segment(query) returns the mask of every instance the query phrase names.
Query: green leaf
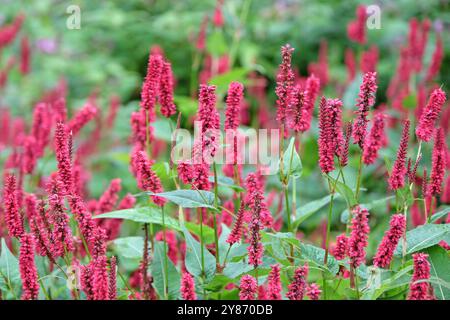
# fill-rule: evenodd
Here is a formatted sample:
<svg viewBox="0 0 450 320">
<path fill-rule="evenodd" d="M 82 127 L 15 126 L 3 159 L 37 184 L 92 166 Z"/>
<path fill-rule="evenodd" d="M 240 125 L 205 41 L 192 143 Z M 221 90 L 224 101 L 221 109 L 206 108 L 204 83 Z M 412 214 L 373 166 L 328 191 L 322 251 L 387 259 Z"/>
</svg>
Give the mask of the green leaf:
<svg viewBox="0 0 450 320">
<path fill-rule="evenodd" d="M 159 241 L 155 243 L 154 256 L 151 265 L 151 272 L 154 280 L 153 284 L 157 292 L 160 297 L 165 297 L 165 292 L 164 292 L 166 276 L 165 278 L 165 258 L 164 258 L 167 254 L 164 249 L 164 242 Z M 168 299 L 175 300 L 179 298 L 180 290 L 180 275 L 171 260 L 167 256 L 167 277 L 168 282 L 167 286 L 168 290 Z"/>
<path fill-rule="evenodd" d="M 218 87 L 218 94 L 221 92 L 225 92 L 228 88 L 230 83 L 236 81 L 245 84 L 246 80 L 246 76 L 249 71 L 247 68 L 235 68 L 230 71 L 216 76 L 209 80 L 209 84 L 214 85 Z"/>
<path fill-rule="evenodd" d="M 214 235 L 214 229 L 213 229 L 206 225 L 203 225 L 203 235 L 204 241 L 206 244 L 213 243 L 215 238 Z M 185 224 L 185 226 L 190 232 L 195 234 L 199 236 L 200 234 L 200 225 L 198 224 L 186 221 L 184 224 Z"/>
<path fill-rule="evenodd" d="M 430 222 L 432 223 L 436 222 L 436 221 L 450 213 L 450 207 L 445 207 L 444 209 L 438 212 L 437 212 L 430 217 Z"/>
<path fill-rule="evenodd" d="M 187 118 L 188 117 L 196 114 L 198 108 L 197 101 L 189 97 L 181 96 L 174 96 L 174 101 L 177 106 L 178 110 L 182 113 L 183 116 Z"/>
<path fill-rule="evenodd" d="M 173 191 L 159 193 L 154 193 L 148 192 L 149 195 L 153 195 L 157 196 L 162 197 L 184 208 L 196 208 L 203 207 L 210 208 L 214 209 L 214 193 L 208 191 L 200 190 L 177 190 Z"/>
<path fill-rule="evenodd" d="M 405 107 L 407 109 L 415 109 L 417 105 L 417 99 L 416 94 L 412 93 L 404 98 L 402 102 L 404 108 Z"/>
<path fill-rule="evenodd" d="M 295 139 L 293 136 L 290 141 L 288 146 L 283 155 L 283 174 L 286 176 L 300 177 L 302 174 L 303 169 L 301 159 L 296 150 L 295 149 Z"/>
<path fill-rule="evenodd" d="M 218 177 L 217 178 L 217 184 L 220 186 L 224 186 L 232 189 L 236 191 L 242 192 L 246 190 L 240 186 L 234 184 L 234 180 L 229 177 L 220 176 Z M 214 176 L 210 176 L 209 178 L 209 182 L 214 183 Z"/>
<path fill-rule="evenodd" d="M 0 276 L 8 290 L 14 289 L 17 284 L 20 283 L 20 277 L 18 259 L 12 254 L 7 245 L 4 239 L 1 239 L 1 243 L 0 266 Z"/>
<path fill-rule="evenodd" d="M 202 249 L 203 247 L 204 265 L 204 274 L 207 280 L 213 277 L 216 271 L 216 262 L 215 257 L 203 246 L 202 248 L 198 241 L 194 239 L 187 229 L 184 229 L 184 234 L 186 242 L 186 255 L 185 262 L 186 268 L 189 273 L 197 277 L 202 277 Z"/>
<path fill-rule="evenodd" d="M 389 196 L 384 198 L 372 201 L 372 202 L 364 204 L 361 204 L 360 206 L 367 209 L 368 210 L 384 205 L 390 200 L 396 197 L 394 196 Z M 349 213 L 348 209 L 345 209 L 341 214 L 340 219 L 342 223 L 346 224 L 348 221 L 349 217 Z"/>
<path fill-rule="evenodd" d="M 345 184 L 339 181 L 337 181 L 336 186 L 336 191 L 346 200 L 348 207 L 352 207 L 358 204 L 354 193 L 352 189 Z M 334 183 L 333 181 L 330 183 Z"/>
<path fill-rule="evenodd" d="M 301 253 L 301 257 L 311 262 L 315 265 L 329 272 L 333 275 L 337 274 L 339 270 L 339 266 L 336 259 L 331 255 L 328 256 L 327 264 L 325 267 L 324 262 L 325 250 L 321 248 L 312 245 L 300 243 Z"/>
<path fill-rule="evenodd" d="M 241 260 L 242 261 L 234 262 L 228 262 L 223 272 L 224 275 L 232 279 L 236 278 L 244 273 L 246 273 L 252 270 L 253 270 L 253 266 L 248 264 L 248 262 Z"/>
<path fill-rule="evenodd" d="M 221 30 L 217 30 L 210 34 L 207 38 L 207 44 L 206 42 L 207 51 L 212 55 L 216 57 L 218 57 L 226 53 L 228 49 L 224 36 Z"/>
<path fill-rule="evenodd" d="M 431 267 L 431 275 L 448 283 L 450 283 L 450 274 L 449 270 L 450 264 L 450 258 L 446 250 L 441 247 L 436 245 L 436 246 L 431 247 L 426 250 L 429 256 L 429 260 Z M 434 290 L 435 295 L 438 299 L 443 300 L 450 300 L 450 288 L 443 285 L 438 281 L 432 283 Z"/>
<path fill-rule="evenodd" d="M 140 208 L 135 208 L 120 210 L 93 216 L 94 219 L 105 218 L 111 218 L 124 219 L 142 223 L 151 223 L 155 224 L 162 225 L 162 214 L 160 208 L 150 207 L 138 207 Z M 165 223 L 168 228 L 178 230 L 176 231 L 181 231 L 178 221 L 166 215 L 165 219 Z"/>
<path fill-rule="evenodd" d="M 155 137 L 159 139 L 170 143 L 172 138 L 172 128 L 175 128 L 175 125 L 170 121 L 172 120 L 162 117 L 161 117 L 153 122 L 152 121 L 152 125 L 154 128 L 153 132 L 154 132 Z"/>
<path fill-rule="evenodd" d="M 322 208 L 329 203 L 331 199 L 331 195 L 328 195 L 320 199 L 312 201 L 300 206 L 297 210 L 296 212 L 297 218 L 293 223 L 294 228 L 296 229 L 303 222 L 310 217 L 316 212 Z M 336 199 L 340 197 L 340 195 L 336 195 L 335 194 L 334 199 Z"/>
<path fill-rule="evenodd" d="M 450 234 L 450 224 L 426 224 L 409 231 L 406 234 L 406 238 L 407 244 L 406 249 L 406 253 L 409 254 L 428 248 L 437 244 Z M 403 241 L 400 241 L 395 251 L 395 255 L 400 256 L 402 253 Z"/>
<path fill-rule="evenodd" d="M 121 255 L 126 258 L 135 259 L 140 259 L 142 258 L 144 242 L 144 237 L 134 236 L 132 237 L 124 237 L 113 240 L 112 244 L 117 252 Z M 149 245 L 150 248 L 150 242 Z"/>
<path fill-rule="evenodd" d="M 122 210 L 115 211 L 99 215 L 94 216 L 95 219 L 102 218 L 113 218 L 124 219 L 133 221 L 141 223 L 149 223 L 154 224 L 163 225 L 162 220 L 162 214 L 160 208 L 148 207 L 141 207 L 139 208 L 134 208 Z M 178 221 L 171 217 L 166 214 L 165 217 L 165 224 L 167 228 L 177 231 L 181 232 L 183 231 Z M 204 225 L 203 228 L 204 238 L 206 243 L 210 243 L 213 242 L 214 236 L 214 231 L 211 227 Z M 187 229 L 191 232 L 197 235 L 200 235 L 200 230 L 199 226 L 193 223 L 187 222 L 185 224 Z"/>
</svg>

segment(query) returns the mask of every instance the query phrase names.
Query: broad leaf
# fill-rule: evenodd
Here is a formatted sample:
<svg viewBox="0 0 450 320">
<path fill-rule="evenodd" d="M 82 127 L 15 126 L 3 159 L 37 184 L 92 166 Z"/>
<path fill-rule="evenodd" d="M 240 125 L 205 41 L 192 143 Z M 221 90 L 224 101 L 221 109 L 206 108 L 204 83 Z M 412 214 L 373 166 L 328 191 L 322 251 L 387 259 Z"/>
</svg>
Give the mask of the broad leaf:
<svg viewBox="0 0 450 320">
<path fill-rule="evenodd" d="M 437 212 L 430 217 L 430 221 L 431 223 L 435 222 L 441 218 L 442 218 L 450 214 L 450 207 L 447 207 L 442 210 L 438 212 Z"/>
<path fill-rule="evenodd" d="M 348 207 L 352 207 L 358 204 L 354 193 L 352 189 L 345 184 L 339 181 L 337 181 L 336 186 L 336 191 L 346 200 Z M 334 183 L 333 180 L 331 183 L 335 184 Z"/>
<path fill-rule="evenodd" d="M 167 275 L 168 284 L 165 284 L 166 279 L 165 272 L 165 258 L 164 258 L 167 254 L 164 249 L 164 242 L 159 241 L 154 243 L 155 247 L 153 259 L 151 265 L 151 272 L 154 280 L 153 284 L 157 292 L 160 297 L 165 298 L 165 285 L 168 289 L 168 299 L 178 299 L 180 292 L 180 275 L 171 260 L 167 257 Z"/>
<path fill-rule="evenodd" d="M 409 231 L 406 234 L 406 238 L 407 244 L 406 249 L 406 253 L 409 254 L 422 250 L 435 245 L 449 236 L 450 232 L 450 224 L 426 224 Z M 403 241 L 401 240 L 396 249 L 395 255 L 400 256 L 402 253 Z"/>
<path fill-rule="evenodd" d="M 134 236 L 132 237 L 124 237 L 113 240 L 112 244 L 117 252 L 121 255 L 126 258 L 135 259 L 140 259 L 142 258 L 144 242 L 144 237 Z M 149 247 L 150 249 L 150 242 Z"/>
<path fill-rule="evenodd" d="M 217 182 L 219 186 L 222 186 L 230 188 L 237 191 L 245 191 L 243 187 L 234 184 L 234 180 L 229 177 L 228 177 L 221 176 L 217 177 Z M 209 182 L 214 183 L 214 176 L 209 176 Z"/>
<path fill-rule="evenodd" d="M 139 208 L 134 208 L 122 210 L 115 211 L 99 215 L 94 216 L 95 219 L 102 218 L 113 218 L 124 219 L 133 221 L 141 223 L 150 223 L 154 224 L 163 225 L 162 217 L 162 213 L 159 209 L 152 207 L 141 207 Z M 166 214 L 164 221 L 167 228 L 181 232 L 182 230 L 178 221 L 171 217 Z M 205 242 L 209 243 L 213 241 L 214 237 L 214 230 L 210 227 L 206 225 L 203 225 L 203 231 Z M 196 235 L 200 235 L 200 228 L 197 224 L 186 222 L 185 225 L 188 230 Z"/>
<path fill-rule="evenodd" d="M 325 250 L 321 248 L 312 245 L 300 243 L 301 253 L 301 258 L 302 258 L 315 265 L 322 269 L 326 270 L 335 276 L 339 270 L 339 266 L 336 259 L 329 253 L 327 264 L 325 267 L 324 262 Z"/>
<path fill-rule="evenodd" d="M 164 198 L 184 208 L 197 208 L 201 207 L 212 208 L 214 209 L 214 193 L 208 191 L 200 190 L 177 190 L 173 191 L 159 193 L 154 193 L 148 192 L 149 195 L 153 195 Z"/>
<path fill-rule="evenodd" d="M 184 234 L 186 242 L 186 253 L 185 264 L 187 269 L 189 273 L 197 277 L 203 277 L 202 268 L 202 250 L 203 248 L 204 266 L 204 274 L 207 280 L 212 278 L 216 271 L 216 262 L 215 258 L 204 246 L 202 247 L 198 241 L 194 239 L 187 229 L 184 229 Z"/>
<path fill-rule="evenodd" d="M 283 155 L 283 175 L 287 176 L 300 177 L 302 174 L 303 169 L 302 164 L 300 157 L 295 149 L 295 139 L 293 136 L 290 141 L 288 146 Z"/>
<path fill-rule="evenodd" d="M 446 250 L 439 246 L 433 246 L 426 250 L 429 256 L 429 260 L 431 267 L 431 275 L 437 278 L 442 280 L 447 283 L 450 283 L 450 258 Z M 437 281 L 432 283 L 434 290 L 435 296 L 440 300 L 450 300 L 450 288 L 441 284 L 441 282 Z"/>
<path fill-rule="evenodd" d="M 319 210 L 325 206 L 329 203 L 331 199 L 331 198 L 330 194 L 324 197 L 307 203 L 303 205 L 301 204 L 297 211 L 296 210 L 297 218 L 293 223 L 294 228 L 296 229 L 303 222 L 310 217 Z M 335 200 L 341 196 L 337 193 L 334 197 Z"/>
<path fill-rule="evenodd" d="M 111 218 L 124 219 L 142 223 L 150 223 L 162 225 L 162 214 L 160 208 L 148 207 L 141 207 L 137 208 L 134 208 L 115 211 L 94 216 L 93 219 L 106 218 Z M 165 223 L 167 227 L 176 230 L 181 231 L 178 221 L 166 215 L 165 218 Z"/>
<path fill-rule="evenodd" d="M 19 282 L 20 282 L 20 278 L 18 260 L 11 252 L 7 246 L 5 240 L 1 238 L 1 243 L 0 266 L 0 276 L 2 279 L 2 285 L 6 286 L 9 290 L 14 289 Z"/>
</svg>

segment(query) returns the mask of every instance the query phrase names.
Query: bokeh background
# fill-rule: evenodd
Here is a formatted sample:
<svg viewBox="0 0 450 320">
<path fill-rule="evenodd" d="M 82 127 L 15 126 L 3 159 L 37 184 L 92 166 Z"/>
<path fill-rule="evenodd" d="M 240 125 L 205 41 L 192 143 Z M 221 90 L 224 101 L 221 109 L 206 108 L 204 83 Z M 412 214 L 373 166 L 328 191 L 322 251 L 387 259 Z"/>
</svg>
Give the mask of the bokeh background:
<svg viewBox="0 0 450 320">
<path fill-rule="evenodd" d="M 448 0 L 415 1 L 411 0 L 381 1 L 224 0 L 220 2 L 223 25 L 217 26 L 214 21 L 218 4 L 217 0 L 131 0 L 123 1 L 1 0 L 0 27 L 9 24 L 21 13 L 25 18 L 22 27 L 15 41 L 1 51 L 0 70 L 4 70 L 12 56 L 17 60 L 8 73 L 8 79 L 0 90 L 0 106 L 8 108 L 13 115 L 23 117 L 30 123 L 34 106 L 46 92 L 62 81 L 67 84 L 67 105 L 70 116 L 85 103 L 89 96 L 95 95 L 97 104 L 106 116 L 112 95 L 120 96 L 121 106 L 113 130 L 106 132 L 97 142 L 100 151 L 89 159 L 86 170 L 92 173 L 89 182 L 90 197 L 99 197 L 113 178 L 121 177 L 125 191 L 137 191 L 135 181 L 128 169 L 129 159 L 130 113 L 138 109 L 142 81 L 145 75 L 149 50 L 162 50 L 172 65 L 176 80 L 175 101 L 182 114 L 183 126 L 188 126 L 197 109 L 196 94 L 198 83 L 204 79 L 218 86 L 219 97 L 223 97 L 230 81 L 241 81 L 247 86 L 253 84 L 249 74 L 257 74 L 268 85 L 264 93 L 269 108 L 273 113 L 275 98 L 275 77 L 280 60 L 280 47 L 289 42 L 295 49 L 293 63 L 300 77 L 308 75 L 308 65 L 319 60 L 320 44 L 326 43 L 330 86 L 324 87 L 324 95 L 331 97 L 342 97 L 346 109 L 353 109 L 362 76 L 357 75 L 352 83 L 348 83 L 344 52 L 350 47 L 358 58 L 364 50 L 377 46 L 379 53 L 377 67 L 379 87 L 377 94 L 377 105 L 387 102 L 386 93 L 391 78 L 396 75 L 401 47 L 407 45 L 410 19 L 430 19 L 431 25 L 424 56 L 424 70 L 429 65 L 436 45 L 436 35 L 441 34 L 444 52 L 440 73 L 433 79 L 448 91 L 450 60 L 450 5 Z M 303 140 L 303 155 L 304 174 L 299 192 L 301 201 L 306 202 L 327 194 L 327 184 L 316 182 L 321 180 L 317 167 L 317 124 L 313 124 L 311 134 Z M 355 9 L 362 4 L 366 5 L 377 4 L 381 9 L 381 28 L 367 30 L 367 44 L 361 45 L 350 41 L 347 35 L 347 24 L 355 18 Z M 155 133 L 167 153 L 174 120 L 159 119 L 154 123 Z M 366 201 L 385 197 L 386 187 L 382 173 L 364 182 L 370 190 Z M 30 72 L 23 76 L 19 67 L 21 41 L 26 36 L 30 41 Z M 69 30 L 66 25 L 69 15 L 67 8 L 72 5 L 79 5 L 81 12 L 81 29 Z M 247 95 L 249 118 L 253 121 L 248 126 L 257 127 L 261 101 Z M 400 130 L 390 130 L 389 135 L 392 142 L 382 153 L 382 158 L 395 159 Z M 45 175 L 55 171 L 56 161 L 49 155 L 48 160 L 38 162 L 39 170 Z M 165 171 L 168 157 L 166 153 L 154 167 L 163 182 L 169 180 Z M 306 229 L 315 230 L 324 217 L 322 213 L 302 225 Z M 83 131 L 82 136 L 87 137 L 94 134 L 96 124 L 94 120 Z M 198 38 L 203 29 L 205 33 L 205 47 L 198 50 Z M 7 159 L 8 150 L 1 150 L 0 165 Z M 348 169 L 348 180 L 355 179 L 356 173 Z M 372 167 L 365 172 L 369 177 L 378 168 Z M 269 189 L 280 182 L 268 179 Z M 212 67 L 210 56 L 220 64 Z M 381 202 L 380 214 L 385 211 L 385 203 Z M 428 156 L 422 161 L 429 166 L 430 160 Z M 215 69 L 214 74 L 204 74 L 207 70 Z M 417 98 L 413 96 L 410 104 L 414 105 Z M 341 211 L 346 208 L 341 202 Z M 424 153 L 431 154 L 431 148 Z"/>
</svg>

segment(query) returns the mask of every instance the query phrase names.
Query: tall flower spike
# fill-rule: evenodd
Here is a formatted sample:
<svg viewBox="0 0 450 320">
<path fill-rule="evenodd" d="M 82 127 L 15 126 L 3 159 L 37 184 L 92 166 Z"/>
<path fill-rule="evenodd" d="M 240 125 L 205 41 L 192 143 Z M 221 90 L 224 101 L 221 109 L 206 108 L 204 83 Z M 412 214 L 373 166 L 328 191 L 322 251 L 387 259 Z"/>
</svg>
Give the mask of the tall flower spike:
<svg viewBox="0 0 450 320">
<path fill-rule="evenodd" d="M 341 167 L 343 167 L 347 166 L 348 162 L 349 149 L 350 145 L 350 141 L 352 134 L 352 129 L 353 127 L 352 122 L 348 122 L 345 126 L 345 138 L 341 147 L 341 151 L 339 157 L 339 159 Z"/>
<path fill-rule="evenodd" d="M 52 254 L 56 257 L 62 257 L 66 255 L 66 253 L 74 250 L 74 248 L 72 232 L 69 225 L 69 218 L 65 211 L 66 211 L 64 204 L 64 198 L 62 194 L 62 185 L 56 173 L 51 178 L 48 188 L 50 211 L 50 217 L 53 227 L 51 235 L 52 247 Z"/>
<path fill-rule="evenodd" d="M 245 201 L 250 208 L 251 209 L 255 209 L 256 199 L 257 197 L 259 200 L 259 205 L 261 210 L 259 214 L 261 222 L 263 227 L 271 228 L 273 224 L 273 218 L 269 209 L 266 202 L 264 195 L 264 187 L 260 181 L 260 176 L 254 173 L 249 173 L 246 179 L 245 184 L 247 190 L 247 194 L 245 198 Z"/>
<path fill-rule="evenodd" d="M 199 91 L 199 99 L 198 120 L 201 121 L 202 130 L 201 143 L 202 151 L 206 151 L 210 153 L 211 157 L 214 156 L 218 147 L 218 139 L 219 139 L 217 130 L 220 130 L 220 116 L 216 108 L 216 96 L 215 94 L 216 86 L 210 86 L 202 84 Z M 203 152 L 202 155 L 203 158 Z"/>
<path fill-rule="evenodd" d="M 60 178 L 64 185 L 64 189 L 63 191 L 64 195 L 72 193 L 72 170 L 71 165 L 70 154 L 68 146 L 68 132 L 65 125 L 61 122 L 56 124 L 55 137 L 55 148 L 57 163 L 58 170 L 58 174 Z"/>
<path fill-rule="evenodd" d="M 305 90 L 307 95 L 304 118 L 303 122 L 304 124 L 304 131 L 308 131 L 310 129 L 312 117 L 313 117 L 315 103 L 320 89 L 320 79 L 313 74 L 311 74 L 306 81 Z"/>
<path fill-rule="evenodd" d="M 149 57 L 146 76 L 142 86 L 141 95 L 141 101 L 140 103 L 141 107 L 149 112 L 149 119 L 152 120 L 154 116 L 154 108 L 156 103 L 157 97 L 159 90 L 163 65 L 163 57 L 159 54 L 150 54 Z"/>
<path fill-rule="evenodd" d="M 361 5 L 357 7 L 356 12 L 356 20 L 350 22 L 347 26 L 347 34 L 350 40 L 361 44 L 365 44 L 366 40 L 366 34 L 365 30 L 367 13 L 366 12 L 366 7 Z"/>
<path fill-rule="evenodd" d="M 406 229 L 406 220 L 404 215 L 400 214 L 395 214 L 397 215 L 393 215 L 390 221 L 390 228 L 385 234 L 379 246 L 373 262 L 374 265 L 378 267 L 383 268 L 387 267 L 391 262 L 393 257 L 394 251 L 398 244 Z"/>
<path fill-rule="evenodd" d="M 428 255 L 423 253 L 413 253 L 414 270 L 409 289 L 408 300 L 429 300 L 430 296 L 429 295 L 430 282 L 421 282 L 417 283 L 417 281 L 426 280 L 430 278 L 430 264 L 428 261 Z"/>
<path fill-rule="evenodd" d="M 3 196 L 5 215 L 5 220 L 8 230 L 10 237 L 15 237 L 20 238 L 24 231 L 23 223 L 22 218 L 19 211 L 19 206 L 17 198 L 17 184 L 15 176 L 11 174 L 7 174 L 5 180 L 4 196 Z"/>
<path fill-rule="evenodd" d="M 160 179 L 151 168 L 151 164 L 146 155 L 144 151 L 138 151 L 136 155 L 137 162 L 138 166 L 138 187 L 142 190 L 146 191 L 150 191 L 154 193 L 159 193 L 163 191 Z M 160 206 L 164 205 L 165 199 L 156 196 L 152 196 L 153 202 Z"/>
<path fill-rule="evenodd" d="M 193 277 L 188 273 L 184 272 L 182 276 L 180 290 L 182 299 L 185 300 L 196 300 L 197 298 L 195 291 L 195 285 Z"/>
<path fill-rule="evenodd" d="M 252 211 L 251 221 L 249 222 L 250 236 L 250 243 L 247 250 L 249 255 L 248 263 L 256 268 L 258 266 L 262 264 L 262 259 L 264 248 L 261 242 L 261 237 L 260 233 L 261 227 L 260 215 L 261 209 L 261 200 L 255 192 L 255 203 L 254 207 Z"/>
<path fill-rule="evenodd" d="M 108 282 L 107 263 L 106 256 L 98 256 L 93 262 L 92 260 L 94 270 L 93 279 L 93 286 L 94 300 L 108 300 L 108 286 L 109 288 Z"/>
<path fill-rule="evenodd" d="M 336 245 L 333 251 L 333 254 L 336 260 L 341 260 L 345 259 L 348 253 L 348 242 L 349 240 L 345 234 L 345 233 L 342 234 L 336 237 Z"/>
<path fill-rule="evenodd" d="M 44 154 L 44 149 L 47 145 L 49 143 L 51 130 L 52 121 L 51 116 L 49 113 L 47 105 L 44 103 L 38 103 L 34 108 L 33 113 L 33 117 L 31 130 L 31 134 L 35 139 L 35 147 L 36 157 L 40 157 Z"/>
<path fill-rule="evenodd" d="M 252 277 L 253 276 L 247 274 L 241 277 L 239 289 L 240 290 L 239 295 L 240 300 L 255 300 L 255 296 L 258 288 L 257 285 L 256 279 Z"/>
<path fill-rule="evenodd" d="M 319 138 L 318 142 L 319 146 L 319 165 L 323 173 L 327 173 L 334 170 L 334 156 L 335 154 L 339 155 L 341 150 L 341 144 L 344 142 L 341 129 L 341 114 L 342 102 L 338 99 L 326 99 L 323 96 L 320 103 L 319 116 Z"/>
<path fill-rule="evenodd" d="M 405 177 L 407 172 L 406 163 L 407 151 L 408 147 L 409 133 L 410 122 L 407 118 L 404 123 L 401 140 L 397 154 L 397 157 L 393 167 L 392 172 L 389 178 L 389 186 L 391 190 L 396 190 L 403 187 L 405 182 Z"/>
<path fill-rule="evenodd" d="M 445 144 L 445 138 L 443 129 L 439 128 L 436 132 L 435 138 L 435 142 L 432 155 L 432 164 L 430 178 L 430 183 L 428 189 L 428 193 L 433 196 L 440 195 L 442 191 L 442 187 L 445 175 L 447 154 L 447 148 Z"/>
<path fill-rule="evenodd" d="M 352 267 L 356 269 L 360 265 L 365 262 L 366 253 L 365 249 L 368 244 L 368 237 L 370 229 L 368 222 L 368 217 L 369 213 L 367 209 L 363 208 L 358 205 L 352 211 L 352 216 L 353 216 L 351 228 L 351 233 L 349 241 L 349 251 L 350 263 Z"/>
<path fill-rule="evenodd" d="M 308 117 L 310 116 L 308 114 L 309 110 L 307 109 L 308 103 L 308 93 L 300 88 L 300 86 L 295 86 L 292 90 L 291 95 L 286 114 L 287 122 L 288 127 L 296 132 L 305 132 L 309 127 Z"/>
<path fill-rule="evenodd" d="M 268 294 L 267 298 L 270 300 L 282 300 L 281 291 L 282 291 L 282 287 L 280 277 L 280 266 L 277 264 L 271 266 L 271 270 L 268 276 L 268 290 L 267 294 Z"/>
<path fill-rule="evenodd" d="M 225 110 L 226 115 L 225 124 L 225 130 L 231 129 L 234 130 L 238 128 L 240 121 L 241 106 L 243 99 L 244 86 L 238 82 L 231 82 L 228 90 L 228 94 L 226 100 L 226 112 Z"/>
<path fill-rule="evenodd" d="M 113 210 L 119 198 L 119 193 L 121 190 L 121 179 L 116 178 L 118 179 L 113 179 L 110 183 L 109 187 L 107 188 L 100 198 L 97 204 L 97 208 L 96 210 L 97 214 L 99 214 L 109 212 Z"/>
<path fill-rule="evenodd" d="M 116 300 L 117 298 L 117 281 L 116 277 L 117 271 L 117 260 L 115 256 L 112 256 L 110 262 L 110 268 L 109 279 L 108 296 L 109 300 Z"/>
<path fill-rule="evenodd" d="M 435 123 L 441 111 L 442 107 L 446 100 L 446 94 L 442 89 L 438 88 L 433 91 L 426 106 L 421 115 L 418 125 L 416 129 L 416 134 L 418 138 L 423 141 L 427 142 L 431 140 L 433 135 Z"/>
<path fill-rule="evenodd" d="M 38 279 L 38 275 L 35 263 L 34 255 L 35 245 L 34 240 L 32 234 L 24 233 L 20 240 L 21 245 L 20 247 L 19 266 L 20 274 L 22 282 L 22 300 L 35 300 L 38 298 L 39 288 Z"/>
<path fill-rule="evenodd" d="M 83 201 L 79 196 L 73 196 L 69 198 L 69 204 L 72 212 L 79 226 L 80 231 L 82 236 L 87 243 L 90 251 L 92 252 L 95 241 L 95 237 L 97 226 L 92 218 L 91 213 L 87 210 L 86 206 Z"/>
<path fill-rule="evenodd" d="M 288 107 L 291 92 L 294 81 L 294 74 L 291 66 L 292 54 L 295 49 L 288 44 L 281 48 L 282 62 L 279 67 L 276 81 L 277 81 L 276 87 L 275 91 L 277 96 L 277 115 L 276 117 L 280 124 L 281 125 L 285 125 L 286 111 Z"/>
<path fill-rule="evenodd" d="M 306 293 L 310 300 L 319 300 L 321 292 L 318 285 L 315 283 L 311 283 L 307 288 L 307 293 Z"/>
<path fill-rule="evenodd" d="M 74 116 L 69 122 L 67 126 L 68 128 L 68 132 L 72 132 L 73 135 L 75 135 L 86 125 L 92 120 L 94 119 L 98 112 L 98 110 L 96 106 L 90 101 L 88 101 Z"/>
<path fill-rule="evenodd" d="M 161 79 L 159 90 L 159 100 L 161 107 L 161 114 L 166 117 L 170 117 L 172 115 L 176 113 L 176 107 L 173 100 L 173 90 L 174 92 L 173 75 L 171 65 L 169 62 L 163 62 L 162 70 Z"/>
<path fill-rule="evenodd" d="M 294 274 L 294 278 L 291 284 L 289 284 L 288 288 L 288 292 L 286 295 L 288 299 L 293 300 L 303 300 L 307 286 L 307 279 L 309 268 L 308 269 L 308 264 L 303 265 L 305 266 L 300 266 L 296 269 Z"/>
<path fill-rule="evenodd" d="M 369 164 L 373 164 L 376 160 L 378 156 L 378 152 L 382 146 L 382 138 L 384 134 L 384 113 L 377 113 L 374 117 L 372 127 L 370 131 L 369 135 L 364 144 L 363 155 L 363 162 L 368 165 Z"/>
<path fill-rule="evenodd" d="M 354 123 L 353 132 L 353 137 L 354 143 L 359 145 L 361 149 L 363 149 L 365 141 L 368 121 L 367 117 L 370 107 L 374 104 L 375 100 L 375 94 L 377 89 L 376 76 L 376 72 L 369 72 L 364 74 L 363 81 L 360 87 L 360 91 L 358 97 L 356 106 L 358 107 L 357 115 L 357 119 Z"/>
<path fill-rule="evenodd" d="M 241 203 L 240 207 L 238 211 L 236 220 L 232 230 L 229 235 L 226 241 L 228 243 L 231 245 L 240 241 L 242 236 L 242 229 L 244 217 L 244 211 L 245 213 L 244 206 L 244 201 L 241 201 Z"/>
<path fill-rule="evenodd" d="M 23 144 L 23 148 L 22 165 L 22 169 L 24 173 L 29 174 L 33 173 L 34 169 L 36 165 L 37 158 L 36 145 L 36 141 L 34 137 L 32 136 L 28 136 L 24 139 Z"/>
</svg>

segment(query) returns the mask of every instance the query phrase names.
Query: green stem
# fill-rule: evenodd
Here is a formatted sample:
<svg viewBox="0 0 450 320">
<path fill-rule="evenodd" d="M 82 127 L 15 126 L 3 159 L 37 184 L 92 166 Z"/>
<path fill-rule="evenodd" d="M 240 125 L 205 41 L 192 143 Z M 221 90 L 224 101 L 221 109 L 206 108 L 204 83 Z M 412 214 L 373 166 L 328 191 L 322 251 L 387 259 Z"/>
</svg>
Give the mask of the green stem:
<svg viewBox="0 0 450 320">
<path fill-rule="evenodd" d="M 226 255 L 224 259 L 223 268 L 225 268 L 227 262 L 228 256 L 232 246 L 232 244 L 230 244 L 228 249 L 226 253 Z"/>
<path fill-rule="evenodd" d="M 169 284 L 168 273 L 168 251 L 166 237 L 166 232 L 165 215 L 164 206 L 161 206 L 162 216 L 163 237 L 164 245 L 164 268 L 165 272 L 164 273 L 164 292 L 166 300 L 168 300 L 168 288 Z"/>
<path fill-rule="evenodd" d="M 203 225 L 203 214 L 202 209 L 198 209 L 199 216 L 200 222 L 200 237 L 201 255 L 201 262 L 202 276 L 205 277 L 205 270 L 204 251 L 204 244 Z"/>
<path fill-rule="evenodd" d="M 363 165 L 362 156 L 362 151 L 359 160 L 358 176 L 357 177 L 356 191 L 355 196 L 358 203 L 359 203 L 359 195 L 361 183 L 362 169 L 362 163 Z"/>
<path fill-rule="evenodd" d="M 219 241 L 217 224 L 216 213 L 212 212 L 213 216 L 214 232 L 215 241 L 216 253 L 216 264 L 220 266 L 220 262 L 219 257 L 220 257 L 219 250 Z M 216 164 L 217 163 L 213 162 L 214 178 L 214 205 L 216 209 L 218 206 L 218 186 L 217 171 Z"/>
</svg>

